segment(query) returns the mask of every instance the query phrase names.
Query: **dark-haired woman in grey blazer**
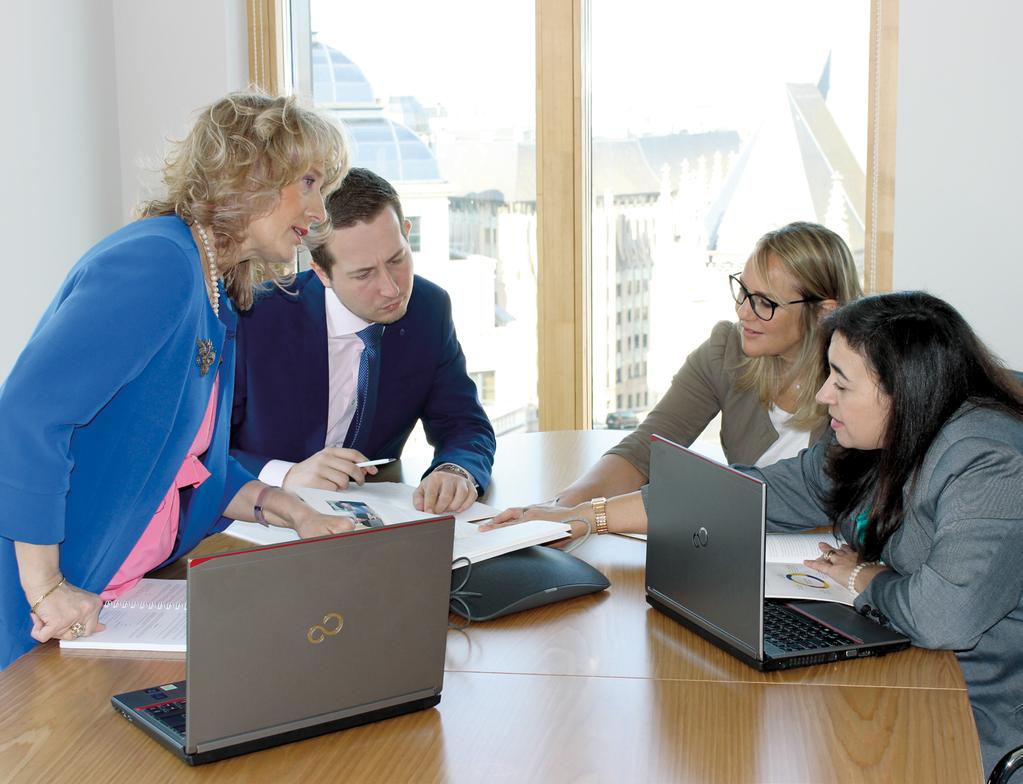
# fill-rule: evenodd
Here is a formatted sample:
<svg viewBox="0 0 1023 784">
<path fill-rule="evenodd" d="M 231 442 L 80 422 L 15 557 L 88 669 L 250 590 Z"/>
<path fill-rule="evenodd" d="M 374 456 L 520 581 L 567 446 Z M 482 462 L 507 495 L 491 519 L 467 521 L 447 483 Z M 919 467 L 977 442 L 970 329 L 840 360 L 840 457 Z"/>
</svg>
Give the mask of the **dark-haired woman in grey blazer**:
<svg viewBox="0 0 1023 784">
<path fill-rule="evenodd" d="M 827 519 L 848 543 L 837 550 L 821 543 L 821 557 L 806 563 L 851 588 L 858 610 L 903 632 L 919 647 L 955 650 L 968 687 L 987 771 L 1005 753 L 1023 742 L 1023 553 L 1023 386 L 995 361 L 957 311 L 942 300 L 918 291 L 869 297 L 835 310 L 824 322 L 829 373 L 816 398 L 828 408 L 833 437 L 789 459 L 761 468 L 737 466 L 768 483 L 767 520 L 772 530 L 807 530 Z M 609 499 L 597 530 L 644 533 L 647 519 L 641 491 Z M 575 536 L 595 527 L 594 510 L 585 502 L 551 518 L 572 520 Z"/>
</svg>

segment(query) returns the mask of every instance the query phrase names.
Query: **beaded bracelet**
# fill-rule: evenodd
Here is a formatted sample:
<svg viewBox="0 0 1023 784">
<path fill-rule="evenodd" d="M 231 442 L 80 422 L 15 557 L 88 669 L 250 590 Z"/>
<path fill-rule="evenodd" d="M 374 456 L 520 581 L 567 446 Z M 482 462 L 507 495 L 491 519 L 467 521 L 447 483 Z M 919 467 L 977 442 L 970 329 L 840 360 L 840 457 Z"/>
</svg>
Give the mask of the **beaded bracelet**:
<svg viewBox="0 0 1023 784">
<path fill-rule="evenodd" d="M 39 605 L 49 596 L 66 582 L 66 577 L 62 576 L 61 580 L 55 585 L 45 592 L 30 608 L 30 613 L 35 613 Z"/>
<path fill-rule="evenodd" d="M 853 567 L 847 582 L 847 587 L 849 591 L 857 596 L 860 592 L 855 589 L 855 581 L 862 569 L 867 566 L 877 565 L 878 562 L 862 562 Z"/>
</svg>

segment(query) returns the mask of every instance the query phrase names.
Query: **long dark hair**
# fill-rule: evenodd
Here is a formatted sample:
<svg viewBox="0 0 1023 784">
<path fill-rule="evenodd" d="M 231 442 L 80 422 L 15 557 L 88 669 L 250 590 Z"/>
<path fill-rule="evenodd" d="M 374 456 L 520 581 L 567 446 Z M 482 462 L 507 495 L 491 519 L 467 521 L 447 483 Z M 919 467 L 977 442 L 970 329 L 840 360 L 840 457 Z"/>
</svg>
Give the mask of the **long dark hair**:
<svg viewBox="0 0 1023 784">
<path fill-rule="evenodd" d="M 997 408 L 1023 420 L 1023 386 L 992 355 L 959 313 L 945 301 L 923 292 L 904 292 L 867 297 L 837 309 L 824 320 L 826 344 L 839 332 L 851 348 L 862 356 L 892 403 L 879 450 L 869 451 L 846 449 L 836 444 L 830 449 L 826 469 L 833 485 L 826 504 L 835 528 L 867 508 L 869 524 L 858 547 L 863 560 L 878 560 L 885 544 L 904 520 L 904 490 L 910 487 L 936 435 L 966 401 L 980 407 Z"/>
</svg>

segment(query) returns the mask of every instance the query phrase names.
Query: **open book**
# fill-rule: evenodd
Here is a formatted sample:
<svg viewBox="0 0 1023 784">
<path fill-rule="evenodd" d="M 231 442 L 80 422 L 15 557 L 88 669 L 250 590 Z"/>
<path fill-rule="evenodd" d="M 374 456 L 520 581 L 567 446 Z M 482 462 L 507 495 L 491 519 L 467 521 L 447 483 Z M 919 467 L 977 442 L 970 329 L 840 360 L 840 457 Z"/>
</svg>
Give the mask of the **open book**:
<svg viewBox="0 0 1023 784">
<path fill-rule="evenodd" d="M 827 542 L 837 549 L 841 543 L 830 533 L 809 533 L 787 534 L 772 533 L 766 535 L 765 556 L 765 597 L 790 599 L 831 601 L 853 606 L 855 595 L 832 578 L 804 565 L 801 561 L 820 557 L 818 542 Z"/>
<path fill-rule="evenodd" d="M 170 580 L 143 578 L 139 583 L 118 599 L 105 603 L 98 618 L 108 628 L 89 636 L 73 640 L 60 640 L 60 648 L 84 649 L 171 651 L 186 651 L 186 580 Z"/>
<path fill-rule="evenodd" d="M 529 546 L 545 543 L 566 537 L 570 534 L 570 525 L 563 523 L 537 520 L 484 532 L 479 531 L 477 522 L 492 517 L 498 510 L 477 502 L 464 512 L 455 515 L 453 559 L 465 558 L 475 563 Z M 400 483 L 375 482 L 341 491 L 329 491 L 310 488 L 299 488 L 294 491 L 319 512 L 336 515 L 344 514 L 345 504 L 357 503 L 367 505 L 385 525 L 429 518 L 437 516 L 415 510 L 412 501 L 414 487 Z M 292 529 L 235 521 L 224 532 L 230 535 L 259 545 L 272 544 L 298 539 L 297 534 Z"/>
</svg>

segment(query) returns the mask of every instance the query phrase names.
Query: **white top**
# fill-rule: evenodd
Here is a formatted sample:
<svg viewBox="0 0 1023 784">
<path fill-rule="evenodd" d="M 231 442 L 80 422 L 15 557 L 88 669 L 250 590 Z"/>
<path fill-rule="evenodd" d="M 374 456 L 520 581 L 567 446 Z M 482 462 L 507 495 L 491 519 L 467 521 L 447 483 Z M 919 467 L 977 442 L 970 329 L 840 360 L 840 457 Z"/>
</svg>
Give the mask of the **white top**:
<svg viewBox="0 0 1023 784">
<path fill-rule="evenodd" d="M 810 435 L 808 431 L 795 429 L 791 427 L 792 414 L 772 404 L 768 412 L 772 424 L 778 434 L 778 438 L 761 456 L 754 464 L 755 467 L 762 468 L 784 459 L 794 457 L 809 446 Z"/>
<path fill-rule="evenodd" d="M 341 303 L 332 289 L 325 288 L 325 305 L 328 360 L 328 403 L 325 447 L 341 447 L 357 410 L 357 383 L 359 366 L 364 343 L 356 333 L 371 324 L 357 316 Z M 281 460 L 271 460 L 261 470 L 258 478 L 266 484 L 281 486 L 286 475 L 294 463 Z"/>
</svg>

